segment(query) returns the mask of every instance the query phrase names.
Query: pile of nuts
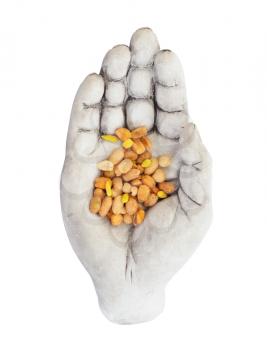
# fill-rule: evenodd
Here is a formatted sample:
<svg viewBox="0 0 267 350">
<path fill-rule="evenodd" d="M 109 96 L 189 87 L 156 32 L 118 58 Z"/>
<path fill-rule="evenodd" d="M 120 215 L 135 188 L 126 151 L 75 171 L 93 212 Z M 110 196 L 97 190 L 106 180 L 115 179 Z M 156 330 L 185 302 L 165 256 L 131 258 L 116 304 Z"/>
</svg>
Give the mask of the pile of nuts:
<svg viewBox="0 0 267 350">
<path fill-rule="evenodd" d="M 115 135 L 103 135 L 102 139 L 109 142 L 122 142 L 122 146 L 113 150 L 108 159 L 97 163 L 97 167 L 101 171 L 101 175 L 95 179 L 93 196 L 89 205 L 89 210 L 93 213 L 109 219 L 112 225 L 117 226 L 123 223 L 128 224 L 138 225 L 142 223 L 145 217 L 145 210 L 150 207 L 154 206 L 158 200 L 165 198 L 175 190 L 175 184 L 171 182 L 167 182 L 164 169 L 170 165 L 172 158 L 168 155 L 162 155 L 156 158 L 152 156 L 151 150 L 152 146 L 145 127 L 140 127 L 131 131 L 125 128 L 120 128 L 115 131 Z"/>
</svg>

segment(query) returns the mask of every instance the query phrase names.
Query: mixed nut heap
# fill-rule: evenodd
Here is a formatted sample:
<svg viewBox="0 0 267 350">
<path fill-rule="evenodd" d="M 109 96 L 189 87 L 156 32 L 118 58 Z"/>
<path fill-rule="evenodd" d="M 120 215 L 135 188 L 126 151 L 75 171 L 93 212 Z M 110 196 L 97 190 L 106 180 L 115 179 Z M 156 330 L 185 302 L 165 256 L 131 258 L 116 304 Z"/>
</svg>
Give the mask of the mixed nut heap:
<svg viewBox="0 0 267 350">
<path fill-rule="evenodd" d="M 146 209 L 155 205 L 159 199 L 164 199 L 175 190 L 175 184 L 171 182 L 165 182 L 166 177 L 164 169 L 170 165 L 172 158 L 168 155 L 162 155 L 156 158 L 151 155 L 152 144 L 147 134 L 147 129 L 144 127 L 140 127 L 131 131 L 125 128 L 120 128 L 115 131 L 115 135 L 103 135 L 102 139 L 109 142 L 122 142 L 122 146 L 113 150 L 108 159 L 102 161 L 97 164 L 98 169 L 101 170 L 101 175 L 95 179 L 93 196 L 90 201 L 89 208 L 92 213 L 108 218 L 113 226 L 117 226 L 123 223 L 137 225 L 142 223 L 144 219 Z"/>
</svg>

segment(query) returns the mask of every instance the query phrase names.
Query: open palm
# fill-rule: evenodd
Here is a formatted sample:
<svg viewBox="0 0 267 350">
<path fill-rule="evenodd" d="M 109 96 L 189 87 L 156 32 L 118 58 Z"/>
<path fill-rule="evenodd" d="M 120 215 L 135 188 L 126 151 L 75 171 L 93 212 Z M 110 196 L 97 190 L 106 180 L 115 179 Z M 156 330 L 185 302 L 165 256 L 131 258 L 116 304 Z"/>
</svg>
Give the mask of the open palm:
<svg viewBox="0 0 267 350">
<path fill-rule="evenodd" d="M 210 159 L 200 139 L 195 125 L 189 122 L 188 117 L 184 78 L 180 62 L 175 54 L 168 50 L 159 50 L 157 38 L 149 28 L 141 28 L 133 34 L 129 48 L 124 45 L 115 46 L 105 56 L 100 74 L 92 74 L 86 77 L 78 90 L 73 106 L 68 133 L 66 155 L 61 180 L 61 199 L 64 222 L 71 243 L 77 255 L 91 276 L 95 285 L 101 309 L 110 320 L 120 323 L 133 323 L 146 321 L 151 319 L 161 312 L 164 302 L 164 291 L 166 283 L 191 255 L 200 242 L 210 223 L 211 209 L 209 184 L 210 180 Z M 153 146 L 153 156 L 167 153 L 172 155 L 172 164 L 167 172 L 167 178 L 176 182 L 177 190 L 173 195 L 150 208 L 143 223 L 136 227 L 125 225 L 114 227 L 105 219 L 90 213 L 87 206 L 92 195 L 94 179 L 99 175 L 96 163 L 106 158 L 117 145 L 103 141 L 100 134 L 113 134 L 116 129 L 124 126 L 133 129 L 140 126 L 146 126 L 149 131 Z"/>
</svg>

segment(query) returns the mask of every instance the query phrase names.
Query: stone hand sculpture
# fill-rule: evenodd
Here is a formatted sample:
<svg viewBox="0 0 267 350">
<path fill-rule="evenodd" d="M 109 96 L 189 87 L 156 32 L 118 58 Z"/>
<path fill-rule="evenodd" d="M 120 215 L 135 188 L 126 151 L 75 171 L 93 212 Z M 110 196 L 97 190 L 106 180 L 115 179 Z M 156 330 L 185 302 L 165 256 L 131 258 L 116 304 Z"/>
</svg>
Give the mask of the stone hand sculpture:
<svg viewBox="0 0 267 350">
<path fill-rule="evenodd" d="M 65 160 L 61 178 L 61 203 L 64 222 L 72 247 L 82 263 L 91 276 L 95 286 L 101 310 L 108 319 L 116 323 L 127 324 L 143 322 L 153 319 L 164 309 L 164 292 L 166 284 L 192 254 L 201 241 L 210 224 L 211 218 L 210 179 L 211 162 L 208 154 L 200 139 L 196 126 L 189 121 L 183 72 L 179 59 L 171 50 L 160 50 L 156 35 L 148 28 L 140 28 L 133 34 L 129 47 L 125 45 L 117 45 L 110 50 L 104 58 L 100 74 L 89 74 L 79 88 L 73 104 L 68 133 Z M 140 126 L 146 126 L 153 144 L 153 154 L 157 155 L 165 153 L 172 155 L 172 163 L 166 177 L 175 181 L 177 188 L 174 194 L 148 210 L 144 221 L 140 226 L 126 225 L 114 227 L 107 220 L 89 212 L 88 205 L 92 194 L 94 180 L 99 174 L 96 163 L 106 158 L 116 146 L 101 139 L 101 134 L 113 134 L 114 130 L 124 126 L 131 130 Z"/>
</svg>

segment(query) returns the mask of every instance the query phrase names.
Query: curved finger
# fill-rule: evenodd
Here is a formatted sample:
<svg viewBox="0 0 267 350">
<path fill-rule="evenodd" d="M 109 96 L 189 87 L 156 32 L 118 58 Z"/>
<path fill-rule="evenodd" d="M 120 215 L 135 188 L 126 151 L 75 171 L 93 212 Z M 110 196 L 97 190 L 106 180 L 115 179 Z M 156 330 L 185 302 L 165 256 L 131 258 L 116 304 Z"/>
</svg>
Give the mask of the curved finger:
<svg viewBox="0 0 267 350">
<path fill-rule="evenodd" d="M 102 71 L 104 74 L 105 79 L 109 81 L 118 81 L 122 79 L 126 76 L 130 62 L 131 56 L 129 48 L 125 45 L 117 45 L 107 52 L 107 53 L 104 58 L 102 65 Z"/>
<path fill-rule="evenodd" d="M 72 109 L 68 133 L 67 144 L 67 155 L 79 155 L 86 158 L 93 150 L 96 145 L 99 131 L 100 119 L 100 103 L 104 93 L 104 80 L 102 76 L 94 73 L 86 77 L 80 86 L 75 97 Z"/>
<path fill-rule="evenodd" d="M 181 130 L 188 120 L 187 112 L 186 91 L 183 70 L 179 59 L 171 50 L 161 50 L 155 57 L 154 66 L 155 88 L 155 99 L 157 107 L 157 112 L 156 125 L 159 132 L 166 137 L 171 138 L 178 138 L 180 134 Z"/>
<path fill-rule="evenodd" d="M 129 128 L 133 129 L 141 125 L 145 126 L 149 130 L 153 129 L 155 116 L 154 105 L 154 90 L 153 71 L 152 66 L 155 54 L 158 52 L 159 48 L 158 40 L 153 32 L 150 28 L 140 28 L 133 34 L 130 42 L 131 56 L 131 67 L 129 70 L 127 77 L 127 90 L 129 98 L 126 105 L 126 123 Z"/>
<path fill-rule="evenodd" d="M 125 45 L 117 45 L 107 52 L 103 60 L 101 72 L 103 74 L 106 86 L 105 95 L 102 101 L 101 125 L 100 129 L 102 133 L 114 133 L 116 129 L 125 126 L 125 120 L 123 104 L 126 98 L 126 75 L 129 68 L 131 56 L 129 48 Z"/>
</svg>

